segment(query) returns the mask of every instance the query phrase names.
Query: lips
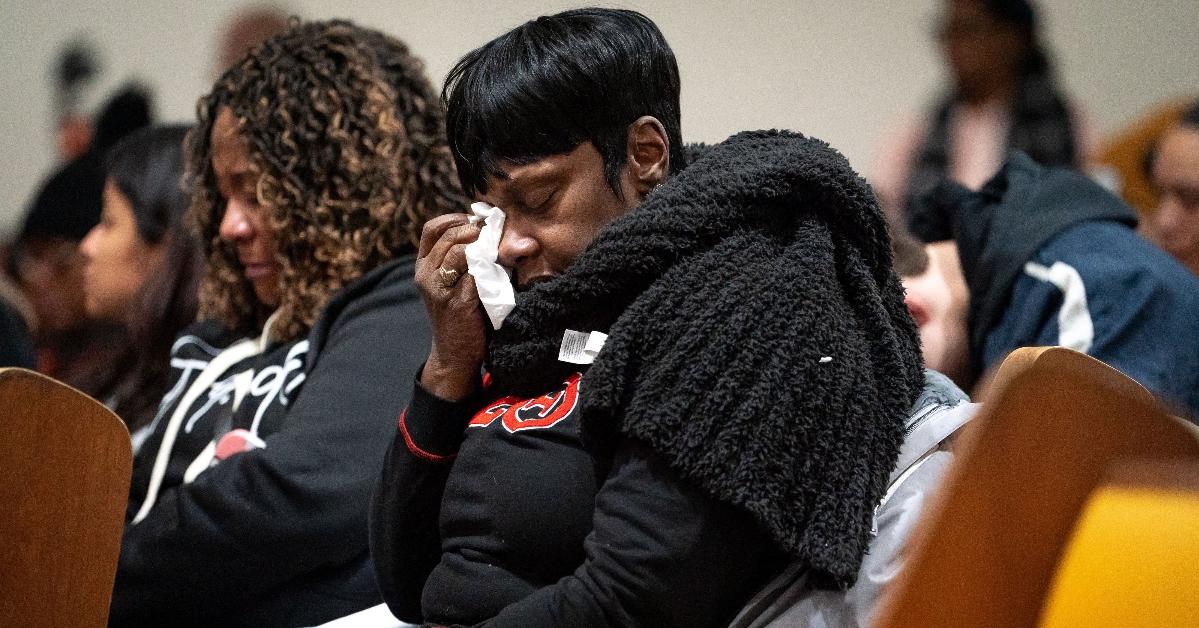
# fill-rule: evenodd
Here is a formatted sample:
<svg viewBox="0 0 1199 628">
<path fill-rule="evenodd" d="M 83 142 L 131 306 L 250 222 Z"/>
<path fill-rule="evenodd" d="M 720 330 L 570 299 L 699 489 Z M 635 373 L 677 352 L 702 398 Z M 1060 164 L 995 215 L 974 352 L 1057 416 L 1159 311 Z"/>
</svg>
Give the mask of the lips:
<svg viewBox="0 0 1199 628">
<path fill-rule="evenodd" d="M 251 280 L 256 280 L 271 277 L 274 273 L 274 268 L 272 264 L 266 263 L 251 263 L 243 262 L 243 271 L 246 277 Z"/>
<path fill-rule="evenodd" d="M 521 292 L 527 291 L 536 285 L 548 281 L 553 278 L 553 275 L 541 275 L 527 280 L 528 281 L 521 282 L 516 285 L 516 291 Z"/>
</svg>

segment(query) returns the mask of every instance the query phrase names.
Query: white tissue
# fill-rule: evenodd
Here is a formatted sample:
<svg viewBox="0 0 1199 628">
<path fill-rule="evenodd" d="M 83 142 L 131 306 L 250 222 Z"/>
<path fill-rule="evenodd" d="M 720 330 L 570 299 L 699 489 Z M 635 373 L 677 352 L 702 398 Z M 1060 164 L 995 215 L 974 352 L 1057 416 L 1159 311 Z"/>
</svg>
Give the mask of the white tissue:
<svg viewBox="0 0 1199 628">
<path fill-rule="evenodd" d="M 485 219 L 478 240 L 467 245 L 465 249 L 469 272 L 474 278 L 480 300 L 495 330 L 500 329 L 505 318 L 515 305 L 515 295 L 511 280 L 506 269 L 497 263 L 498 249 L 504 226 L 505 214 L 501 209 L 482 202 L 472 203 L 471 208 L 473 215 Z"/>
</svg>

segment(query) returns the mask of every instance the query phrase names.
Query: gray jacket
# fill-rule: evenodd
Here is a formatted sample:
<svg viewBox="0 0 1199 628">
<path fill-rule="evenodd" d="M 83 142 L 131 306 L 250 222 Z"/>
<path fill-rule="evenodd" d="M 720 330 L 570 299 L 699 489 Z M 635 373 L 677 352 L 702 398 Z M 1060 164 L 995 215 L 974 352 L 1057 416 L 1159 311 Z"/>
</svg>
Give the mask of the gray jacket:
<svg viewBox="0 0 1199 628">
<path fill-rule="evenodd" d="M 730 628 L 854 627 L 870 625 L 886 587 L 898 574 L 903 564 L 903 549 L 930 496 L 936 491 L 952 460 L 954 435 L 974 414 L 978 406 L 946 377 L 934 371 L 926 370 L 924 388 L 907 420 L 906 434 L 896 466 L 890 476 L 889 487 L 875 512 L 874 538 L 860 568 L 855 586 L 845 591 L 811 589 L 807 586 L 805 573 L 800 563 L 792 564 L 756 594 L 731 623 Z"/>
</svg>

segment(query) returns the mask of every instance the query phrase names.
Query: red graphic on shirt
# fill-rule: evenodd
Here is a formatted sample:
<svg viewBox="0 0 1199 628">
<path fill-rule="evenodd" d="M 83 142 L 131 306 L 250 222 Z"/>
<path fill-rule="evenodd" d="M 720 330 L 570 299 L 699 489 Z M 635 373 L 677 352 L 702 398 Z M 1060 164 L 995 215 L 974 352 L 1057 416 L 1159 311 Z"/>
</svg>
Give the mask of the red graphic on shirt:
<svg viewBox="0 0 1199 628">
<path fill-rule="evenodd" d="M 486 427 L 492 425 L 498 418 L 507 432 L 514 433 L 521 430 L 549 428 L 569 416 L 577 404 L 581 374 L 577 373 L 567 378 L 563 384 L 563 389 L 532 399 L 526 400 L 513 396 L 501 398 L 475 415 L 467 427 Z"/>
</svg>

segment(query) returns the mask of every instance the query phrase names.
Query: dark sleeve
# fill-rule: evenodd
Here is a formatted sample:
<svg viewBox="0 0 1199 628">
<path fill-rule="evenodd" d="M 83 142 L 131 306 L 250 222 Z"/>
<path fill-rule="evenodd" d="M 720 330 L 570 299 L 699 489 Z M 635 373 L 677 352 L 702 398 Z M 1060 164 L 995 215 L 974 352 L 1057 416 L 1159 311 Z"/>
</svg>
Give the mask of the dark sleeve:
<svg viewBox="0 0 1199 628">
<path fill-rule="evenodd" d="M 986 334 L 982 344 L 981 365 L 984 369 L 995 366 L 1014 349 L 1025 346 L 1039 346 L 1058 345 L 1060 341 L 1059 313 L 1062 303 L 1062 293 L 1054 284 L 1036 279 L 1022 272 L 1013 285 L 1002 315 Z"/>
<path fill-rule="evenodd" d="M 35 359 L 31 337 L 25 324 L 19 313 L 6 302 L 0 299 L 0 367 L 18 367 L 30 369 L 35 368 Z"/>
<path fill-rule="evenodd" d="M 375 482 L 400 409 L 409 402 L 410 383 L 424 358 L 429 336 L 419 303 L 403 304 L 382 295 L 356 302 L 338 317 L 290 407 L 283 428 L 266 438 L 266 448 L 241 453 L 201 473 L 192 483 L 165 490 L 147 518 L 125 528 L 110 620 L 113 625 L 171 625 L 171 617 L 203 618 L 225 613 L 304 575 L 362 558 L 367 552 L 367 513 L 371 489 Z"/>
<path fill-rule="evenodd" d="M 372 498 L 370 516 L 370 549 L 381 594 L 393 614 L 403 621 L 421 623 L 421 594 L 427 578 L 440 559 L 441 549 L 439 525 L 440 503 L 452 464 L 462 440 L 466 424 L 478 404 L 474 399 L 458 402 L 445 401 L 427 392 L 417 382 L 413 387 L 411 404 L 401 415 L 380 479 Z"/>
<path fill-rule="evenodd" d="M 781 555 L 749 514 L 714 499 L 678 476 L 660 456 L 644 445 L 628 442 L 615 458 L 613 469 L 597 497 L 593 531 L 585 540 L 586 561 L 573 574 L 508 607 L 482 627 L 614 626 L 697 627 L 726 625 L 759 586 L 782 567 Z"/>
</svg>

